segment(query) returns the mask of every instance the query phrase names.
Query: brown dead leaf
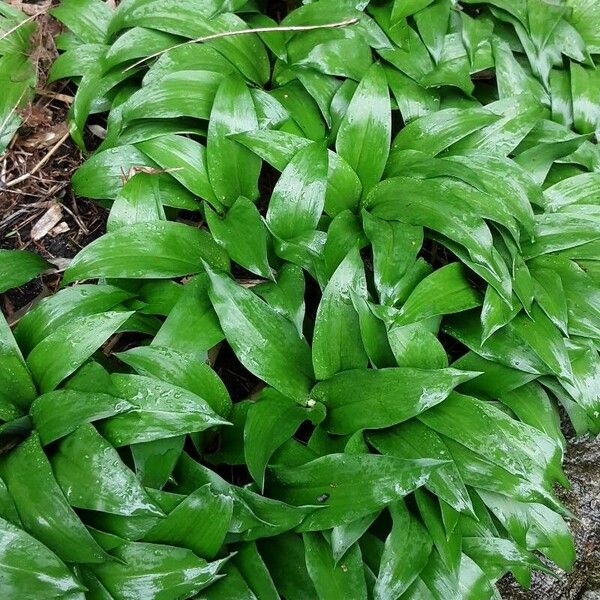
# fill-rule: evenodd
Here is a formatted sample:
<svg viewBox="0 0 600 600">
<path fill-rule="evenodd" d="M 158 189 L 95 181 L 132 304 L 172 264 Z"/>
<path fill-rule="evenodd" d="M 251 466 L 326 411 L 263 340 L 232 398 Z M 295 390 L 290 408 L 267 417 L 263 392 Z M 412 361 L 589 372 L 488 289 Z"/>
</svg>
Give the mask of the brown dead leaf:
<svg viewBox="0 0 600 600">
<path fill-rule="evenodd" d="M 35 131 L 34 133 L 21 141 L 20 145 L 27 149 L 36 149 L 49 147 L 53 145 L 68 132 L 68 127 L 66 123 L 62 122 L 54 125 L 49 128 Z"/>
<path fill-rule="evenodd" d="M 45 237 L 61 220 L 63 215 L 61 206 L 58 204 L 52 204 L 41 217 L 33 226 L 30 234 L 33 241 L 38 241 Z"/>
</svg>

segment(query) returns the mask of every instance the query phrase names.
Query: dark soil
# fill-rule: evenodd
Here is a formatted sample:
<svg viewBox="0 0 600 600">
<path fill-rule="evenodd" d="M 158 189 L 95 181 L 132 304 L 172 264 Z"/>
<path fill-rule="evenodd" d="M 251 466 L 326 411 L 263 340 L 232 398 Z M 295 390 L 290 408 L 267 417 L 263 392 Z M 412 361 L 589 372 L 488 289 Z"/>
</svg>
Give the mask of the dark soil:
<svg viewBox="0 0 600 600">
<path fill-rule="evenodd" d="M 518 584 L 508 577 L 501 581 L 499 586 L 503 598 L 507 600 L 600 600 L 600 440 L 596 438 L 570 438 L 568 443 L 564 469 L 572 485 L 571 491 L 560 491 L 561 498 L 565 504 L 578 518 L 570 523 L 575 538 L 577 553 L 577 561 L 571 573 L 558 572 L 558 579 L 541 573 L 536 573 L 530 590 L 523 590 Z"/>
</svg>

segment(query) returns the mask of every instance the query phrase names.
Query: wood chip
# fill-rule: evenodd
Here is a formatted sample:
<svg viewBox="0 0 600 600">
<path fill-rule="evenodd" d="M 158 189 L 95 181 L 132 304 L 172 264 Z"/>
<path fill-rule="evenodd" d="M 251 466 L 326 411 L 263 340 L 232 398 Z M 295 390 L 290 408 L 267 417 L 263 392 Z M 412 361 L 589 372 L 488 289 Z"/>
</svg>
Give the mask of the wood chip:
<svg viewBox="0 0 600 600">
<path fill-rule="evenodd" d="M 33 241 L 38 241 L 45 237 L 62 219 L 63 215 L 61 206 L 58 204 L 52 204 L 37 222 L 32 226 L 30 234 Z"/>
<path fill-rule="evenodd" d="M 68 126 L 64 123 L 59 123 L 49 128 L 38 131 L 21 141 L 20 144 L 23 148 L 30 149 L 46 148 L 53 145 L 68 132 Z"/>
<path fill-rule="evenodd" d="M 69 226 L 66 222 L 62 221 L 48 233 L 52 237 L 54 237 L 60 234 L 65 233 L 70 230 Z"/>
</svg>

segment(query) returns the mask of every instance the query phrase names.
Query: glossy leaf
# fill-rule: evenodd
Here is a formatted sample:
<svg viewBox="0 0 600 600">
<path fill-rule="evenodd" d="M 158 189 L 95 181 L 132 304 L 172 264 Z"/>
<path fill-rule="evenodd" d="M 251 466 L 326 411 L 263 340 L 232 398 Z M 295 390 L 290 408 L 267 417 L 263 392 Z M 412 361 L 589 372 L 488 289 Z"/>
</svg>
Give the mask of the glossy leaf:
<svg viewBox="0 0 600 600">
<path fill-rule="evenodd" d="M 365 194 L 381 179 L 388 157 L 391 140 L 391 112 L 389 96 L 385 74 L 381 65 L 375 63 L 361 81 L 350 103 L 337 135 L 336 150 L 356 172 L 361 180 Z"/>
<path fill-rule="evenodd" d="M 445 400 L 455 386 L 472 378 L 475 374 L 452 369 L 424 370 L 405 368 L 389 368 L 376 370 L 351 370 L 340 373 L 325 381 L 318 383 L 311 393 L 312 397 L 323 402 L 327 408 L 327 418 L 324 425 L 329 432 L 341 435 L 352 433 L 360 429 L 376 429 L 388 427 L 409 419 Z"/>
<path fill-rule="evenodd" d="M 299 337 L 293 324 L 250 291 L 240 286 L 231 279 L 208 268 L 211 284 L 210 297 L 227 339 L 240 361 L 247 369 L 279 391 L 300 402 L 306 399 L 313 375 L 309 349 L 305 341 Z"/>
<path fill-rule="evenodd" d="M 141 223 L 121 228 L 97 239 L 78 254 L 65 273 L 64 283 L 82 279 L 103 277 L 126 278 L 165 278 L 201 272 L 203 260 L 217 268 L 227 270 L 229 266 L 228 257 L 210 236 L 206 230 L 200 230 L 184 224 L 165 221 L 150 223 Z"/>
</svg>

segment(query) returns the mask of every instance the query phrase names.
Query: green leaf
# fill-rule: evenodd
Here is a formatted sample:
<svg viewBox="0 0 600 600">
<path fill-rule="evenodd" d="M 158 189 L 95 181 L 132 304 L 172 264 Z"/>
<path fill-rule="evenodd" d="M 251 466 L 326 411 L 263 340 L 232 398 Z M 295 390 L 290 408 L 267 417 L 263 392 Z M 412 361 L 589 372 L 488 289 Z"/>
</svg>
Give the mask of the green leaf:
<svg viewBox="0 0 600 600">
<path fill-rule="evenodd" d="M 303 533 L 307 569 L 320 599 L 327 600 L 335 600 L 341 598 L 346 598 L 354 600 L 367 600 L 367 591 L 364 576 L 362 558 L 359 546 L 355 543 L 345 555 L 342 564 L 336 565 L 332 553 L 331 547 L 320 532 L 316 532 Z"/>
<path fill-rule="evenodd" d="M 223 562 L 222 560 L 209 563 L 193 554 L 190 550 L 168 546 L 146 543 L 124 543 L 112 552 L 117 560 L 94 566 L 92 571 L 113 598 L 126 598 L 147 597 L 149 593 L 157 600 L 166 600 L 179 597 L 191 597 L 215 580 Z"/>
<path fill-rule="evenodd" d="M 89 393 L 75 390 L 61 389 L 41 395 L 34 402 L 31 408 L 31 415 L 42 446 L 46 445 L 59 439 L 72 432 L 82 424 L 108 418 L 120 413 L 127 412 L 135 407 L 124 399 L 101 393 Z"/>
<path fill-rule="evenodd" d="M 75 318 L 61 326 L 36 345 L 27 357 L 27 363 L 36 381 L 41 392 L 49 392 L 55 389 L 59 383 L 78 368 L 118 330 L 133 313 L 129 312 L 106 312 L 93 315 Z"/>
<path fill-rule="evenodd" d="M 213 412 L 205 400 L 184 389 L 156 379 L 137 375 L 112 374 L 111 379 L 119 395 L 133 405 L 133 410 L 112 417 L 102 423 L 99 428 L 104 437 L 117 447 L 135 443 L 146 442 L 205 430 L 211 427 L 229 424 Z"/>
<path fill-rule="evenodd" d="M 24 352 L 29 352 L 46 337 L 74 318 L 93 315 L 113 309 L 122 302 L 130 298 L 131 294 L 125 290 L 111 285 L 81 285 L 64 289 L 51 296 L 44 298 L 38 303 L 21 318 L 14 331 L 15 337 Z"/>
<path fill-rule="evenodd" d="M 109 23 L 113 13 L 107 4 L 99 0 L 65 0 L 58 6 L 52 9 L 52 15 L 61 22 L 82 41 L 88 43 L 103 43 L 107 36 Z"/>
<path fill-rule="evenodd" d="M 470 134 L 492 123 L 498 119 L 497 115 L 483 109 L 460 109 L 448 108 L 415 120 L 402 129 L 392 144 L 389 164 L 393 165 L 397 155 L 406 150 L 418 150 L 432 157 L 437 155 L 450 146 Z"/>
<path fill-rule="evenodd" d="M 223 340 L 224 336 L 208 295 L 209 285 L 208 275 L 203 273 L 191 279 L 184 285 L 182 293 L 154 338 L 151 345 L 169 348 L 175 351 L 188 354 L 206 360 L 208 350 Z M 193 327 L 189 327 L 191 322 L 195 323 Z"/>
<path fill-rule="evenodd" d="M 0 357 L 2 364 L 0 371 L 0 399 L 4 409 L 14 413 L 15 418 L 19 413 L 16 407 L 27 410 L 37 395 L 36 388 L 30 372 L 19 347 L 4 316 L 0 313 Z"/>
<path fill-rule="evenodd" d="M 495 493 L 479 490 L 478 493 L 486 504 L 519 545 L 532 550 L 537 548 L 564 570 L 571 570 L 575 558 L 575 550 L 572 536 L 564 520 L 556 513 L 542 504 L 526 504 Z"/>
<path fill-rule="evenodd" d="M 389 344 L 397 365 L 401 367 L 409 367 L 429 369 L 442 369 L 448 366 L 448 358 L 444 347 L 435 335 L 427 329 L 423 322 L 418 322 L 400 326 L 392 326 L 388 332 Z"/>
<path fill-rule="evenodd" d="M 376 370 L 364 369 L 351 370 L 336 374 L 331 378 L 317 384 L 311 393 L 312 397 L 324 403 L 327 408 L 327 417 L 324 425 L 330 433 L 341 435 L 350 434 L 360 429 L 374 429 L 385 428 L 409 419 L 445 400 L 457 385 L 472 378 L 476 374 L 449 369 L 426 370 L 406 368 L 389 368 Z"/>
<path fill-rule="evenodd" d="M 311 505 L 321 507 L 305 519 L 301 527 L 301 531 L 317 531 L 352 522 L 396 501 L 427 482 L 431 471 L 442 463 L 428 460 L 406 461 L 388 456 L 337 454 L 330 454 L 300 466 L 291 468 L 280 466 L 271 468 L 272 477 L 267 489 L 284 501 L 298 506 Z"/>
<path fill-rule="evenodd" d="M 269 280 L 273 277 L 268 260 L 268 245 L 269 239 L 267 229 L 256 206 L 247 198 L 239 197 L 228 211 L 223 219 L 219 218 L 216 213 L 208 207 L 205 208 L 205 215 L 208 226 L 217 243 L 225 249 L 232 260 L 251 272 Z"/>
<path fill-rule="evenodd" d="M 208 232 L 185 224 L 165 221 L 150 223 L 140 223 L 121 228 L 99 238 L 84 248 L 75 258 L 65 273 L 63 284 L 70 283 L 76 280 L 103 277 L 126 278 L 167 278 L 201 272 L 203 259 L 216 268 L 226 270 L 230 267 L 227 255 L 214 241 Z"/>
<path fill-rule="evenodd" d="M 305 288 L 305 281 L 303 271 L 298 267 L 289 263 L 285 263 L 279 271 L 276 282 L 268 282 L 260 284 L 254 287 L 253 291 L 264 300 L 276 311 L 294 323 L 298 331 L 298 335 L 302 338 L 305 309 L 305 304 L 304 300 Z"/>
<path fill-rule="evenodd" d="M 207 160 L 209 177 L 216 197 L 223 205 L 232 206 L 241 195 L 253 201 L 258 197 L 258 179 L 262 163 L 260 159 L 246 148 L 237 142 L 228 138 L 228 135 L 258 129 L 258 121 L 252 98 L 246 84 L 239 75 L 231 75 L 223 80 L 216 94 L 210 116 L 207 141 Z"/>
<path fill-rule="evenodd" d="M 171 170 L 170 175 L 194 194 L 220 208 L 221 204 L 217 199 L 210 185 L 207 164 L 207 150 L 203 145 L 189 138 L 179 135 L 172 134 L 157 136 L 145 141 L 138 142 L 135 146 L 162 169 Z"/>
<path fill-rule="evenodd" d="M 134 462 L 137 475 L 145 487 L 160 489 L 165 485 L 171 476 L 174 468 L 182 452 L 186 439 L 184 435 L 180 436 L 162 439 L 131 445 L 131 451 Z"/>
<path fill-rule="evenodd" d="M 304 339 L 300 338 L 293 324 L 253 293 L 239 285 L 228 277 L 220 274 L 207 267 L 211 282 L 210 297 L 228 342 L 242 364 L 252 373 L 282 393 L 300 402 L 306 400 L 313 376 L 309 347 Z"/>
<path fill-rule="evenodd" d="M 317 312 L 313 342 L 313 362 L 316 378 L 320 380 L 328 378 L 340 371 L 355 368 L 366 367 L 368 358 L 362 344 L 358 315 L 352 303 L 351 292 L 366 297 L 366 282 L 363 264 L 358 249 L 354 248 L 349 253 L 333 275 L 325 289 Z"/>
<path fill-rule="evenodd" d="M 215 412 L 224 417 L 228 415 L 231 409 L 231 400 L 224 384 L 215 372 L 204 362 L 199 357 L 158 346 L 141 346 L 117 354 L 119 359 L 136 370 L 138 374 L 163 380 L 176 386 L 186 389 L 205 400 Z"/>
<path fill-rule="evenodd" d="M 297 153 L 286 166 L 273 191 L 266 218 L 271 231 L 281 239 L 290 239 L 315 229 L 321 216 L 325 202 L 325 198 L 328 168 L 327 151 L 319 144 L 315 143 L 308 146 Z"/>
<path fill-rule="evenodd" d="M 364 230 L 372 245 L 375 283 L 382 304 L 389 305 L 395 304 L 398 300 L 404 276 L 415 261 L 423 241 L 423 229 L 418 226 L 412 226 L 394 221 L 386 221 L 375 217 L 366 211 L 362 212 Z"/>
<path fill-rule="evenodd" d="M 51 466 L 42 449 L 37 434 L 33 434 L 5 457 L 0 465 L 2 477 L 15 504 L 23 528 L 66 562 L 95 563 L 103 562 L 107 557 L 91 536 L 69 504 L 54 477 Z"/>
<path fill-rule="evenodd" d="M 304 543 L 301 536 L 291 533 L 287 533 L 276 537 L 259 541 L 259 550 L 267 566 L 279 593 L 289 600 L 312 600 L 318 596 L 306 567 Z"/>
<path fill-rule="evenodd" d="M 160 197 L 158 180 L 150 174 L 140 173 L 133 176 L 123 187 L 112 206 L 107 223 L 107 231 L 114 231 L 121 227 L 142 222 L 154 222 L 166 219 Z"/>
<path fill-rule="evenodd" d="M 52 266 L 49 263 L 38 255 L 31 252 L 18 250 L 0 250 L 0 294 L 6 292 L 7 290 L 21 286 L 33 279 Z"/>
<path fill-rule="evenodd" d="M 382 556 L 380 569 L 374 591 L 374 598 L 380 600 L 399 597 L 407 589 L 427 563 L 432 545 L 431 539 L 424 527 L 411 515 L 403 502 L 398 502 L 389 507 L 393 522 L 392 529 L 386 540 Z"/>
<path fill-rule="evenodd" d="M 144 541 L 158 543 L 169 544 L 191 549 L 196 555 L 205 558 L 213 558 L 218 552 L 222 545 L 229 527 L 233 509 L 233 501 L 231 497 L 221 494 L 217 494 L 212 491 L 210 485 L 206 485 L 191 494 L 163 519 L 158 522 L 144 537 Z"/>
<path fill-rule="evenodd" d="M 391 109 L 387 82 L 382 65 L 374 63 L 359 84 L 340 126 L 336 143 L 336 149 L 339 155 L 346 160 L 359 176 L 365 194 L 381 179 L 389 154 L 391 139 Z"/>
<path fill-rule="evenodd" d="M 5 546 L 0 554 L 0 570 L 3 592 L 11 596 L 21 596 L 24 589 L 29 594 L 50 599 L 55 598 L 63 598 L 67 593 L 76 594 L 84 589 L 64 563 L 44 545 L 14 525 L 0 518 L 0 529 Z"/>
<path fill-rule="evenodd" d="M 255 543 L 247 543 L 237 548 L 237 553 L 233 559 L 234 564 L 256 597 L 262 600 L 279 600 L 280 597 L 267 567 L 259 553 Z"/>
<path fill-rule="evenodd" d="M 561 451 L 554 441 L 536 429 L 511 418 L 488 403 L 466 396 L 452 394 L 444 403 L 418 416 L 419 420 L 439 433 L 457 441 L 468 448 L 509 471 L 526 479 L 546 481 L 561 477 L 560 462 Z"/>
<path fill-rule="evenodd" d="M 413 419 L 397 426 L 383 431 L 368 432 L 368 441 L 382 454 L 394 456 L 409 460 L 420 458 L 450 461 L 441 465 L 430 474 L 426 487 L 457 511 L 473 514 L 472 503 L 459 471 L 450 454 L 441 436 L 434 431 L 417 420 Z"/>
<path fill-rule="evenodd" d="M 162 512 L 153 502 L 141 486 L 135 475 L 121 460 L 117 452 L 103 437 L 99 435 L 92 425 L 87 424 L 80 426 L 77 430 L 61 440 L 51 461 L 55 476 L 70 504 L 75 507 L 115 514 L 130 515 L 162 516 Z M 90 479 L 90 473 L 94 473 L 94 477 Z"/>
<path fill-rule="evenodd" d="M 425 320 L 431 317 L 461 312 L 479 306 L 481 302 L 479 295 L 467 280 L 466 271 L 461 263 L 456 262 L 447 265 L 435 271 L 419 283 L 406 301 L 396 319 L 397 323 L 402 324 Z"/>
<path fill-rule="evenodd" d="M 267 387 L 261 394 L 257 402 L 251 405 L 248 412 L 244 429 L 244 457 L 250 473 L 260 488 L 264 488 L 264 475 L 266 467 L 272 455 L 282 444 L 293 436 L 301 424 L 306 420 L 317 422 L 323 419 L 324 413 L 323 408 L 320 404 L 310 409 L 299 406 L 296 402 Z"/>
</svg>

